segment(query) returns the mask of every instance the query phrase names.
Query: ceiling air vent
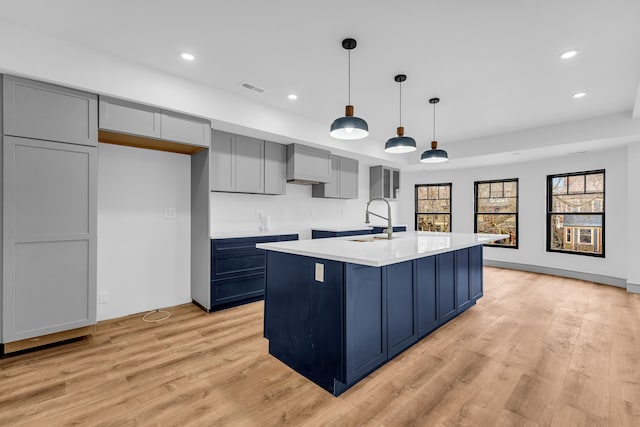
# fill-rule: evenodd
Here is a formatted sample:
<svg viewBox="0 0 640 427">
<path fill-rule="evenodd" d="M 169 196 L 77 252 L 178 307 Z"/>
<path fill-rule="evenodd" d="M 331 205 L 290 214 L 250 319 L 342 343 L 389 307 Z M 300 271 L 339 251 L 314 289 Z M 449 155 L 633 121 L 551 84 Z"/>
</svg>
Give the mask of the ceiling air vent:
<svg viewBox="0 0 640 427">
<path fill-rule="evenodd" d="M 266 92 L 266 90 L 262 88 L 252 84 L 248 82 L 241 82 L 240 85 L 241 86 L 247 89 L 261 94 L 265 92 Z"/>
</svg>

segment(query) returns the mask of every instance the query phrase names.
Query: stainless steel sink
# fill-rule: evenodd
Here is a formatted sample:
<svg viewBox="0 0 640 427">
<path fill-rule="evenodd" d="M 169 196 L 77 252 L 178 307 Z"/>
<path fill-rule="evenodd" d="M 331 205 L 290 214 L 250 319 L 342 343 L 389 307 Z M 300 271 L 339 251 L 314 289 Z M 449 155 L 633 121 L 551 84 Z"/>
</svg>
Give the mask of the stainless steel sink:
<svg viewBox="0 0 640 427">
<path fill-rule="evenodd" d="M 374 236 L 372 237 L 368 237 L 355 239 L 351 239 L 350 241 L 357 242 L 371 242 L 383 240 L 387 240 L 389 239 L 385 236 Z M 398 237 L 392 237 L 392 239 L 396 239 Z"/>
</svg>

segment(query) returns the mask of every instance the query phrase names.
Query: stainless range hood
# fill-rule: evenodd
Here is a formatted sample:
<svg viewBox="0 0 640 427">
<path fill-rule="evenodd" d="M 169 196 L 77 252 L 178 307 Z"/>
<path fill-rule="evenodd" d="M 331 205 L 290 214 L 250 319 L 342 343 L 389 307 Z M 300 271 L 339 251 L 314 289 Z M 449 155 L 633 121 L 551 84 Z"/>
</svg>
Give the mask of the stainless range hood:
<svg viewBox="0 0 640 427">
<path fill-rule="evenodd" d="M 295 143 L 287 146 L 287 183 L 302 184 L 306 185 L 330 182 L 331 170 L 330 152 L 328 151 Z"/>
</svg>

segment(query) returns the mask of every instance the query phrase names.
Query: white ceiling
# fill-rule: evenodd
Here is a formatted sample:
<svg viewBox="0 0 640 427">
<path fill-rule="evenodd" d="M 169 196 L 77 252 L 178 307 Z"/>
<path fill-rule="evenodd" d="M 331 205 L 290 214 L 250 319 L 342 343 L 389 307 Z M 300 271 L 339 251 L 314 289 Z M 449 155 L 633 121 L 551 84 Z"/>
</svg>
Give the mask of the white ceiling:
<svg viewBox="0 0 640 427">
<path fill-rule="evenodd" d="M 409 75 L 403 86 L 403 122 L 407 135 L 418 140 L 419 152 L 427 148 L 432 134 L 432 108 L 427 99 L 438 96 L 436 137 L 444 149 L 469 139 L 628 111 L 631 117 L 640 80 L 640 0 L 461 0 L 457 1 L 415 0 L 326 0 L 315 2 L 296 0 L 251 1 L 163 0 L 1 0 L 0 19 L 174 74 L 326 124 L 343 115 L 347 97 L 347 53 L 341 46 L 342 38 L 354 37 L 359 45 L 352 53 L 352 99 L 357 115 L 368 121 L 372 140 L 381 143 L 395 134 L 399 114 L 398 85 L 392 78 L 400 72 Z M 238 86 L 244 80 L 268 90 L 259 95 Z M 577 57 L 562 61 L 558 55 L 570 49 L 579 49 Z M 184 62 L 178 55 L 185 50 L 197 56 L 193 63 Z M 572 99 L 573 92 L 587 91 L 586 98 Z M 297 102 L 286 99 L 291 91 L 299 96 Z"/>
</svg>

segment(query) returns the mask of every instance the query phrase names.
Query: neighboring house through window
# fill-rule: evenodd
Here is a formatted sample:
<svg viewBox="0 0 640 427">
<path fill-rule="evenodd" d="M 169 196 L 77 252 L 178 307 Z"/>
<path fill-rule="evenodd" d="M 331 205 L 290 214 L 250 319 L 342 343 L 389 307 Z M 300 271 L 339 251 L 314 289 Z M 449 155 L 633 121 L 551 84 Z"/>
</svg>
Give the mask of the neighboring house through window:
<svg viewBox="0 0 640 427">
<path fill-rule="evenodd" d="M 604 257 L 604 223 L 605 171 L 601 170 L 553 175 L 547 176 L 547 251 L 587 255 Z"/>
<path fill-rule="evenodd" d="M 513 248 L 518 248 L 518 178 L 513 179 L 487 181 L 479 181 L 475 182 L 475 224 L 474 229 L 476 233 L 506 234 L 510 237 L 484 245 Z"/>
</svg>

